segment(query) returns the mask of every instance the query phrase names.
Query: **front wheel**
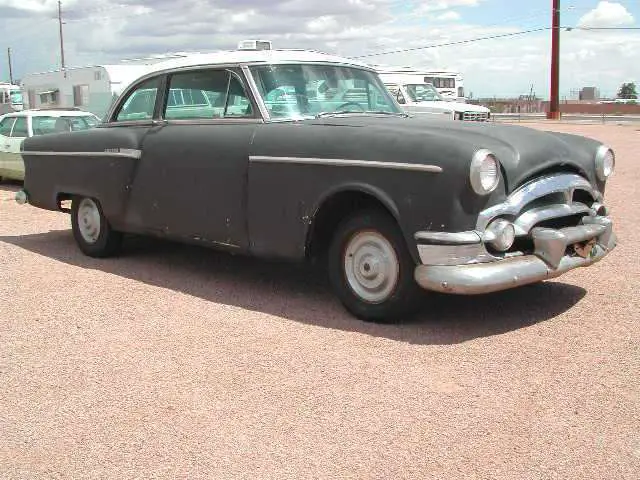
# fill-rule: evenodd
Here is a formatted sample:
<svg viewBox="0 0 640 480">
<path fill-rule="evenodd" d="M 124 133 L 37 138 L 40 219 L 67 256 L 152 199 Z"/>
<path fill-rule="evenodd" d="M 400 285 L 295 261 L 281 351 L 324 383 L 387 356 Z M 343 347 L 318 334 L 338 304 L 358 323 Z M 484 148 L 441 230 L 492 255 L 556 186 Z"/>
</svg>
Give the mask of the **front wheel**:
<svg viewBox="0 0 640 480">
<path fill-rule="evenodd" d="M 333 238 L 329 251 L 329 275 L 333 287 L 344 306 L 355 316 L 365 321 L 382 322 L 397 322 L 404 316 L 414 312 L 417 308 L 421 290 L 415 282 L 413 274 L 416 266 L 406 246 L 405 240 L 395 222 L 389 215 L 373 210 L 356 212 L 340 224 Z"/>
<path fill-rule="evenodd" d="M 98 258 L 107 257 L 115 254 L 120 248 L 122 241 L 122 234 L 112 229 L 103 213 L 98 201 L 88 197 L 74 197 L 72 201 L 71 216 L 72 229 L 74 237 L 81 251 L 88 256 Z"/>
</svg>

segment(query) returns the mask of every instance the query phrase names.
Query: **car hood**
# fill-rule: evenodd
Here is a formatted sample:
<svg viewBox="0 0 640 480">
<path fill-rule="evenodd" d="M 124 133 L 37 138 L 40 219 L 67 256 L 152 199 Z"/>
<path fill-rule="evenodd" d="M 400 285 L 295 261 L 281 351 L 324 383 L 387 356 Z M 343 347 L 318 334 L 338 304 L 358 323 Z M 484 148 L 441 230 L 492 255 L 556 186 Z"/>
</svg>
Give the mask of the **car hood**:
<svg viewBox="0 0 640 480">
<path fill-rule="evenodd" d="M 366 129 L 367 137 L 376 138 L 375 142 L 385 142 L 397 149 L 399 145 L 410 144 L 412 149 L 420 148 L 425 163 L 438 165 L 445 169 L 457 164 L 466 168 L 477 150 L 483 148 L 492 151 L 501 163 L 507 186 L 511 190 L 538 173 L 552 169 L 572 171 L 582 174 L 597 188 L 601 189 L 595 174 L 594 157 L 600 142 L 581 136 L 551 132 L 520 126 L 481 122 L 469 122 L 455 121 L 432 116 L 403 117 L 364 115 L 347 115 L 309 120 L 312 125 L 323 126 L 361 128 Z M 397 155 L 388 161 L 397 161 Z M 414 159 L 416 153 L 409 152 Z"/>
<path fill-rule="evenodd" d="M 420 113 L 423 111 L 427 111 L 431 109 L 440 109 L 444 111 L 466 112 L 483 113 L 488 113 L 489 109 L 485 107 L 477 105 L 457 102 L 439 101 L 427 101 L 425 102 L 419 102 L 403 105 L 407 111 L 412 112 Z"/>
</svg>

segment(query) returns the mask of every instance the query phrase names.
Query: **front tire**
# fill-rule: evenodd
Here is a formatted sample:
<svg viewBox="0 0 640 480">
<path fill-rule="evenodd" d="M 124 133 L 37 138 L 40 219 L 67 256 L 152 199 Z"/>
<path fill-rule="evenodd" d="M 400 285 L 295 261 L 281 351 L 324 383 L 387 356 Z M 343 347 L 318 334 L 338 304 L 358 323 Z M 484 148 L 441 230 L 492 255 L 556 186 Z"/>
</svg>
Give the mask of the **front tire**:
<svg viewBox="0 0 640 480">
<path fill-rule="evenodd" d="M 97 258 L 101 258 L 111 256 L 117 253 L 121 247 L 122 239 L 122 233 L 113 230 L 107 220 L 98 201 L 94 198 L 77 196 L 73 198 L 72 202 L 71 215 L 72 231 L 76 242 L 83 253 L 88 256 Z"/>
<path fill-rule="evenodd" d="M 344 220 L 338 227 L 333 237 L 329 250 L 329 277 L 336 294 L 348 311 L 361 320 L 382 323 L 396 323 L 417 309 L 421 291 L 413 276 L 416 265 L 408 250 L 404 239 L 395 221 L 388 214 L 375 210 L 367 210 L 355 213 Z"/>
</svg>

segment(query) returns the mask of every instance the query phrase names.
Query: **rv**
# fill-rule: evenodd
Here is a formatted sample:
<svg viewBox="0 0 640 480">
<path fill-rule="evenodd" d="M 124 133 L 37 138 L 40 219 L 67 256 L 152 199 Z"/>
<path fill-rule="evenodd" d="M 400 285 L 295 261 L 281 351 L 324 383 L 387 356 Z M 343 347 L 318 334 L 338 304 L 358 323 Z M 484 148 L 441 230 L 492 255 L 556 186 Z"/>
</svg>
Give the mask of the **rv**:
<svg viewBox="0 0 640 480">
<path fill-rule="evenodd" d="M 149 65 L 172 58 L 185 57 L 185 53 L 179 52 L 175 53 L 162 54 L 136 59 L 128 59 L 116 64 L 75 67 L 25 75 L 21 85 L 23 96 L 26 101 L 26 108 L 66 108 L 75 107 L 92 113 L 101 118 L 106 114 L 112 102 L 129 83 L 145 72 Z"/>
<path fill-rule="evenodd" d="M 448 70 L 433 70 L 410 67 L 395 67 L 391 66 L 375 65 L 376 70 L 381 74 L 396 74 L 394 75 L 407 74 L 421 77 L 423 83 L 431 84 L 439 93 L 445 101 L 454 101 L 462 103 L 466 103 L 463 77 L 461 73 Z"/>
<path fill-rule="evenodd" d="M 11 112 L 20 111 L 23 109 L 23 103 L 21 90 L 19 85 L 15 85 L 10 83 L 1 82 L 0 85 L 0 115 Z"/>
<path fill-rule="evenodd" d="M 79 67 L 40 73 L 25 74 L 21 86 L 27 109 L 41 108 L 65 108 L 76 107 L 92 113 L 101 118 L 105 115 L 113 100 L 129 82 L 138 77 L 145 69 L 146 65 L 101 65 L 95 66 Z"/>
</svg>

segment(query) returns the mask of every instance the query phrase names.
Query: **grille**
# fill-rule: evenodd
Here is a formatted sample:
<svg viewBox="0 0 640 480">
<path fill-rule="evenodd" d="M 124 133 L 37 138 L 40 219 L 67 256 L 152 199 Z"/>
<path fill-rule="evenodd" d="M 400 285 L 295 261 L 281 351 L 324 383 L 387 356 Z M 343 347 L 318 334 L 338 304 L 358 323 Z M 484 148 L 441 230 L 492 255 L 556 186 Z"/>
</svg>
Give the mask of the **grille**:
<svg viewBox="0 0 640 480">
<path fill-rule="evenodd" d="M 488 224 L 497 218 L 505 218 L 513 223 L 516 233 L 517 240 L 511 250 L 526 253 L 532 248 L 531 231 L 537 227 L 560 229 L 579 225 L 585 216 L 596 216 L 601 194 L 594 190 L 588 181 L 579 175 L 566 173 L 549 175 L 531 181 L 516 190 L 502 203 L 491 207 L 480 214 L 477 224 L 477 230 L 481 232 L 485 230 Z"/>
<path fill-rule="evenodd" d="M 467 121 L 487 121 L 488 119 L 488 115 L 487 113 L 479 112 L 470 112 L 466 111 L 468 112 L 464 112 L 462 116 L 462 120 Z"/>
</svg>

